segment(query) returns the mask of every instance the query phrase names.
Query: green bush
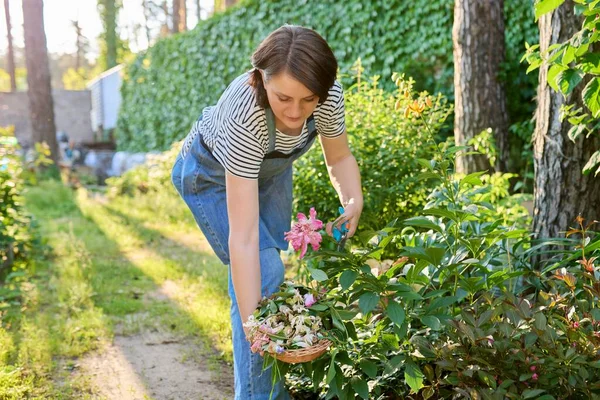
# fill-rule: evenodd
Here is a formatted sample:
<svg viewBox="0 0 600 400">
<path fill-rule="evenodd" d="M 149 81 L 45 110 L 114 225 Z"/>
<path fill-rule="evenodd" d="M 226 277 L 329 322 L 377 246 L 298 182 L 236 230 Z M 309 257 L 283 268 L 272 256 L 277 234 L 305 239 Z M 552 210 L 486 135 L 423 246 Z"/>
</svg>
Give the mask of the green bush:
<svg viewBox="0 0 600 400">
<path fill-rule="evenodd" d="M 452 110 L 443 95 L 431 96 L 425 91 L 417 95 L 413 91 L 414 80 L 400 77 L 396 80 L 398 87 L 396 96 L 384 91 L 376 78 L 369 82 L 362 82 L 351 87 L 345 93 L 347 127 L 351 149 L 359 165 L 364 193 L 364 210 L 361 219 L 361 229 L 377 229 L 393 219 L 411 216 L 424 205 L 427 194 L 427 181 L 417 178 L 424 168 L 417 160 L 430 158 L 435 150 L 435 144 L 427 139 L 423 120 L 428 120 L 436 131 L 440 130 Z M 325 164 L 320 146 L 316 146 L 295 164 L 294 188 L 295 210 L 306 210 L 314 206 L 323 220 L 333 220 L 337 215 L 339 200 L 329 181 Z M 418 118 L 413 113 L 404 117 L 404 112 L 413 101 L 424 104 L 427 98 L 433 104 L 422 113 L 423 118 Z"/>
<path fill-rule="evenodd" d="M 30 217 L 24 213 L 21 195 L 25 185 L 23 178 L 23 164 L 19 152 L 19 146 L 13 134 L 14 130 L 10 128 L 0 128 L 0 135 L 0 190 L 0 281 L 24 261 L 32 239 L 29 227 L 31 223 Z"/>
<path fill-rule="evenodd" d="M 231 80 L 250 67 L 249 58 L 253 50 L 268 33 L 284 23 L 298 24 L 315 28 L 328 40 L 340 63 L 341 71 L 348 72 L 357 58 L 362 57 L 366 75 L 380 75 L 386 78 L 394 71 L 401 71 L 413 77 L 431 93 L 441 92 L 452 100 L 453 84 L 452 47 L 452 25 L 453 3 L 446 0 L 379 0 L 366 2 L 361 0 L 338 1 L 330 0 L 318 2 L 286 0 L 270 1 L 248 0 L 222 14 L 203 21 L 193 31 L 164 39 L 140 55 L 127 67 L 122 89 L 122 103 L 116 135 L 119 149 L 134 151 L 167 150 L 173 142 L 183 138 L 204 107 L 214 104 Z M 520 121 L 531 116 L 524 104 L 528 104 L 534 94 L 535 82 L 521 70 L 518 62 L 525 41 L 536 42 L 537 31 L 532 16 L 532 7 L 530 1 L 505 0 L 507 60 L 503 77 L 506 84 L 513 121 Z M 381 87 L 391 90 L 395 87 L 386 80 Z M 348 78 L 342 77 L 342 83 L 348 84 Z"/>
<path fill-rule="evenodd" d="M 20 282 L 28 267 L 35 238 L 32 226 L 32 219 L 24 210 L 22 199 L 22 193 L 25 188 L 27 172 L 23 167 L 23 162 L 19 153 L 19 146 L 13 134 L 15 129 L 11 128 L 0 128 L 0 319 L 9 318 L 19 310 Z M 0 364 L 5 355 L 0 350 Z"/>
<path fill-rule="evenodd" d="M 334 250 L 328 237 L 323 249 L 308 256 L 307 269 L 319 283 L 329 302 L 357 316 L 341 320 L 345 329 L 327 355 L 292 372 L 288 383 L 299 398 L 311 398 L 307 386 L 319 397 L 345 399 L 450 398 L 513 399 L 596 398 L 600 393 L 600 274 L 593 262 L 600 253 L 600 236 L 581 226 L 567 233 L 568 238 L 550 240 L 568 246 L 545 265 L 531 265 L 532 256 L 539 253 L 547 243 L 532 245 L 528 231 L 506 223 L 500 211 L 488 202 L 499 194 L 496 189 L 483 181 L 480 173 L 463 176 L 451 175 L 452 159 L 459 148 L 443 143 L 427 168 L 431 174 L 421 176 L 437 182 L 420 214 L 371 234 L 359 235 L 351 252 Z"/>
</svg>

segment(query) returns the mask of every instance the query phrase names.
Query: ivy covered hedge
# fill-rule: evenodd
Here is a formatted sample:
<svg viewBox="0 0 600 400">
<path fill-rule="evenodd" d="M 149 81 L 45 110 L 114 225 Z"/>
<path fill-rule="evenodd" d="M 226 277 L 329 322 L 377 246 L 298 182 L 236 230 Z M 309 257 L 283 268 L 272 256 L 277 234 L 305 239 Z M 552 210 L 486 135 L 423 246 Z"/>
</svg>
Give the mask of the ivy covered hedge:
<svg viewBox="0 0 600 400">
<path fill-rule="evenodd" d="M 165 150 L 176 140 L 182 139 L 203 108 L 216 102 L 221 93 L 232 79 L 250 67 L 249 57 L 256 46 L 268 33 L 285 23 L 298 24 L 314 28 L 327 39 L 339 60 L 342 74 L 347 74 L 356 60 L 361 57 L 366 76 L 381 75 L 385 88 L 394 89 L 389 78 L 394 71 L 403 72 L 412 77 L 431 93 L 441 92 L 452 99 L 453 82 L 452 45 L 453 2 L 446 0 L 376 0 L 367 2 L 358 0 L 312 2 L 305 0 L 286 0 L 270 1 L 248 0 L 224 13 L 202 22 L 192 31 L 164 39 L 140 55 L 128 66 L 122 89 L 123 100 L 116 134 L 119 149 L 134 151 Z M 535 76 L 526 76 L 518 61 L 524 50 L 524 41 L 537 42 L 537 34 L 531 1 L 505 0 L 507 61 L 502 77 L 506 82 L 513 122 L 529 118 L 530 110 L 523 107 L 534 95 Z M 342 81 L 347 83 L 348 79 L 342 75 Z"/>
</svg>

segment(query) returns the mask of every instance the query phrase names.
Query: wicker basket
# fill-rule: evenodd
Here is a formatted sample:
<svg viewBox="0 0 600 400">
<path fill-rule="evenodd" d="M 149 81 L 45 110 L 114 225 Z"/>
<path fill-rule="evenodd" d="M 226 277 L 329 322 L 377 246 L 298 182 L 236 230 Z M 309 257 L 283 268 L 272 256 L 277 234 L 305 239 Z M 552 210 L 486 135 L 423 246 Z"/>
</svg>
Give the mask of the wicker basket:
<svg viewBox="0 0 600 400">
<path fill-rule="evenodd" d="M 280 361 L 291 364 L 302 363 L 314 360 L 326 352 L 331 343 L 328 339 L 322 339 L 314 345 L 307 348 L 292 350 L 288 350 L 280 354 L 274 354 L 273 357 Z"/>
</svg>

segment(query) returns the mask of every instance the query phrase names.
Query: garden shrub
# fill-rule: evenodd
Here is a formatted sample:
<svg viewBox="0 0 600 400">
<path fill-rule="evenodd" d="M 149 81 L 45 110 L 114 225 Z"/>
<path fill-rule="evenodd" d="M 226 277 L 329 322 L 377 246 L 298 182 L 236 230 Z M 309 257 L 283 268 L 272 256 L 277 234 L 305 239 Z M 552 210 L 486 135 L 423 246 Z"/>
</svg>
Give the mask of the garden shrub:
<svg viewBox="0 0 600 400">
<path fill-rule="evenodd" d="M 436 145 L 427 140 L 422 119 L 393 112 L 394 108 L 406 108 L 413 100 L 405 97 L 405 93 L 413 92 L 414 80 L 401 77 L 397 79 L 398 89 L 395 95 L 382 89 L 376 76 L 369 82 L 360 82 L 347 89 L 345 94 L 346 112 L 346 123 L 351 149 L 359 165 L 364 191 L 364 210 L 361 219 L 361 229 L 376 229 L 395 219 L 414 215 L 415 210 L 424 205 L 427 192 L 427 181 L 417 179 L 423 168 L 417 159 L 429 159 L 433 154 Z M 305 210 L 315 206 L 323 220 L 333 220 L 337 215 L 338 204 L 337 195 L 330 182 L 320 146 L 315 147 L 295 163 L 294 188 L 295 210 Z M 452 109 L 443 95 L 431 96 L 426 92 L 421 92 L 417 101 L 423 102 L 429 97 L 433 104 L 424 114 L 437 132 L 441 129 Z"/>
<path fill-rule="evenodd" d="M 596 398 L 600 395 L 600 274 L 594 262 L 600 254 L 600 236 L 591 230 L 596 222 L 587 225 L 579 218 L 566 237 L 539 242 L 532 241 L 530 232 L 519 223 L 505 218 L 492 203 L 507 190 L 508 178 L 479 172 L 464 176 L 452 173 L 455 154 L 469 150 L 446 142 L 438 144 L 431 160 L 418 160 L 426 171 L 418 176 L 434 185 L 418 215 L 393 223 L 375 233 L 365 232 L 352 239 L 351 251 L 341 250 L 327 236 L 322 250 L 309 254 L 306 268 L 324 297 L 317 302 L 332 304 L 330 315 L 344 330 L 334 329 L 335 344 L 326 356 L 290 371 L 288 385 L 298 398 L 383 399 L 421 398 L 521 399 Z M 556 243 L 564 246 L 562 251 L 551 250 L 552 258 L 544 264 L 532 265 L 532 260 Z M 433 142 L 432 132 L 427 124 L 428 139 Z M 424 111 L 416 115 L 425 121 L 427 115 Z M 504 185 L 495 185 L 498 179 L 504 180 Z"/>
<path fill-rule="evenodd" d="M 26 182 L 34 178 L 29 168 L 29 164 L 24 164 L 20 154 L 20 149 L 14 134 L 14 127 L 0 128 L 0 315 L 2 319 L 9 318 L 18 311 L 20 292 L 20 282 L 25 274 L 30 261 L 33 245 L 37 242 L 31 216 L 25 212 L 22 197 L 22 193 L 25 188 Z M 0 358 L 5 357 L 0 351 Z M 35 164 L 35 159 L 31 165 Z"/>
<path fill-rule="evenodd" d="M 0 128 L 0 175 L 0 281 L 12 271 L 20 266 L 25 259 L 32 239 L 30 231 L 31 218 L 24 212 L 21 194 L 25 185 L 23 178 L 23 163 L 20 156 L 18 143 L 14 135 L 14 128 Z"/>
<path fill-rule="evenodd" d="M 550 240 L 570 246 L 545 265 L 530 265 L 531 257 L 543 248 L 544 243 L 532 245 L 529 231 L 506 225 L 483 195 L 494 190 L 480 180 L 480 173 L 459 177 L 450 174 L 451 159 L 459 149 L 449 146 L 440 150 L 446 155 L 429 161 L 430 168 L 438 177 L 439 184 L 430 194 L 421 214 L 380 230 L 376 235 L 356 238 L 351 252 L 334 250 L 328 237 L 330 248 L 309 254 L 306 268 L 319 281 L 326 301 L 356 317 L 340 321 L 346 328 L 346 334 L 339 337 L 329 354 L 293 372 L 288 383 L 299 398 L 310 398 L 306 386 L 312 381 L 316 397 L 347 399 L 362 398 L 385 399 L 408 398 L 410 393 L 418 393 L 419 398 L 521 399 L 596 398 L 600 393 L 600 274 L 594 262 L 600 251 L 600 238 L 579 220 L 579 227 L 568 232 L 569 238 Z"/>
</svg>

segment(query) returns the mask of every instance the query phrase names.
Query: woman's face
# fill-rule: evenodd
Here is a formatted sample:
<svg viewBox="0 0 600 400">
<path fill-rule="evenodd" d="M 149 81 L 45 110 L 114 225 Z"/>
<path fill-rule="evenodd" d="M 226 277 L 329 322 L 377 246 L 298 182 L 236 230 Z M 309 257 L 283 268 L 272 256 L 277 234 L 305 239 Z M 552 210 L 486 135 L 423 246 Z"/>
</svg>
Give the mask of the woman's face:
<svg viewBox="0 0 600 400">
<path fill-rule="evenodd" d="M 311 90 L 285 72 L 266 78 L 263 72 L 263 80 L 269 103 L 277 121 L 277 129 L 284 130 L 292 131 L 296 135 L 298 130 L 302 128 L 305 121 L 313 112 L 317 105 L 319 100 L 318 96 L 310 91 Z"/>
</svg>

